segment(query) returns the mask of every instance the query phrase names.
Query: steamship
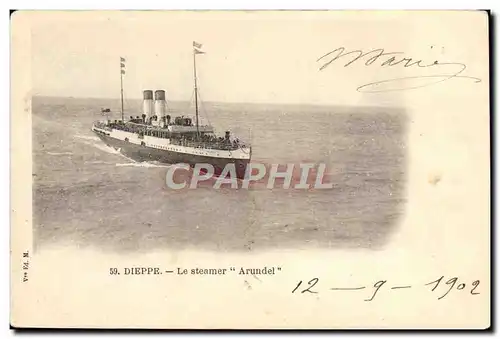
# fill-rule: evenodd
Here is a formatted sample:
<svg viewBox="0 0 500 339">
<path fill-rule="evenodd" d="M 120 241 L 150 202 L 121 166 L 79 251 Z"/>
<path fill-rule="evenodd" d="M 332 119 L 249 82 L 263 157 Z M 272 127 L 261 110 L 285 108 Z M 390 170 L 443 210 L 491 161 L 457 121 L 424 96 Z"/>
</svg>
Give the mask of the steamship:
<svg viewBox="0 0 500 339">
<path fill-rule="evenodd" d="M 141 115 L 125 120 L 123 106 L 123 76 L 125 72 L 125 59 L 120 56 L 121 104 L 121 111 L 122 119 L 113 121 L 108 119 L 94 122 L 92 126 L 92 131 L 109 146 L 113 147 L 126 156 L 136 161 L 156 161 L 167 164 L 186 163 L 193 167 L 198 163 L 207 163 L 214 166 L 214 175 L 220 175 L 226 164 L 234 164 L 237 177 L 243 178 L 252 153 L 251 145 L 231 136 L 230 132 L 226 131 L 224 136 L 218 136 L 210 124 L 200 124 L 199 117 L 198 91 L 196 71 L 196 56 L 204 53 L 201 49 L 202 45 L 193 41 L 194 94 L 195 112 L 194 120 L 191 116 L 180 116 L 172 117 L 167 111 L 167 104 L 164 90 L 156 90 L 153 97 L 153 90 L 143 90 L 143 111 Z M 110 108 L 101 109 L 101 113 L 110 113 Z"/>
</svg>

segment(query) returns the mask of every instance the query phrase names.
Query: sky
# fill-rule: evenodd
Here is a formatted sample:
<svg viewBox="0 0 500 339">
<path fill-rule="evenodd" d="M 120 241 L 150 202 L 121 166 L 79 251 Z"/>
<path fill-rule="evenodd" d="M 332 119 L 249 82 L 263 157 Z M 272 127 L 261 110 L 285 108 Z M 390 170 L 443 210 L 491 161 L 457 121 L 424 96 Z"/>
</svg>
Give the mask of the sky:
<svg viewBox="0 0 500 339">
<path fill-rule="evenodd" d="M 31 21 L 31 76 L 33 95 L 117 98 L 120 94 L 120 57 L 126 58 L 126 73 L 124 77 L 124 90 L 126 98 L 141 98 L 143 89 L 165 89 L 168 100 L 190 100 L 193 89 L 193 70 L 192 41 L 201 43 L 206 54 L 197 56 L 197 69 L 201 99 L 207 101 L 234 102 L 324 104 L 400 104 L 404 102 L 404 93 L 374 94 L 358 93 L 355 87 L 378 78 L 383 71 L 384 78 L 399 75 L 404 70 L 382 70 L 379 66 L 369 67 L 358 65 L 346 68 L 339 63 L 319 72 L 319 57 L 339 47 L 369 50 L 379 48 L 409 52 L 419 52 L 420 57 L 436 57 L 429 48 L 430 44 L 439 45 L 439 32 L 429 41 L 411 39 L 419 27 L 412 16 L 398 16 L 394 13 L 336 12 L 220 12 L 213 11 L 187 12 L 144 11 L 140 12 L 102 11 L 98 12 L 38 12 Z M 429 20 L 439 20 L 438 16 L 431 16 Z"/>
</svg>

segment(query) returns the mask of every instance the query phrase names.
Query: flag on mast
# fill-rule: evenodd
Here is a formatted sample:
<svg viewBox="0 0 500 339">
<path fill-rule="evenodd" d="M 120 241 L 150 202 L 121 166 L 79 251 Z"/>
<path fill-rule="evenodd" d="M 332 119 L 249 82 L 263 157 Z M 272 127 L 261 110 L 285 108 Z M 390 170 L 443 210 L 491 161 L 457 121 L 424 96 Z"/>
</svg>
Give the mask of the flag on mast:
<svg viewBox="0 0 500 339">
<path fill-rule="evenodd" d="M 126 62 L 125 58 L 121 57 L 120 58 L 120 62 L 121 74 L 125 74 L 125 60 Z"/>
<path fill-rule="evenodd" d="M 202 44 L 198 43 L 195 41 L 193 41 L 193 50 L 195 54 L 204 54 L 206 53 L 201 50 L 202 47 Z"/>
</svg>

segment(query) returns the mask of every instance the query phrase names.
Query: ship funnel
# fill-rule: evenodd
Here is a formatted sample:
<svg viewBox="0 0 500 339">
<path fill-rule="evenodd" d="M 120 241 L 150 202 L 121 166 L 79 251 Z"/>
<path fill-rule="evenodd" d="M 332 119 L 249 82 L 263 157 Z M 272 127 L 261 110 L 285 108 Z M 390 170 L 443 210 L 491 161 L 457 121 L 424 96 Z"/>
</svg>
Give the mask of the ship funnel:
<svg viewBox="0 0 500 339">
<path fill-rule="evenodd" d="M 144 121 L 146 122 L 150 120 L 148 119 L 154 115 L 154 113 L 153 90 L 144 90 L 143 93 L 143 117 L 145 114 L 145 118 Z"/>
<path fill-rule="evenodd" d="M 160 125 L 164 124 L 166 113 L 166 108 L 165 91 L 163 90 L 156 90 L 155 93 L 155 101 L 154 105 L 155 111 L 155 115 L 157 116 L 157 120 Z"/>
</svg>

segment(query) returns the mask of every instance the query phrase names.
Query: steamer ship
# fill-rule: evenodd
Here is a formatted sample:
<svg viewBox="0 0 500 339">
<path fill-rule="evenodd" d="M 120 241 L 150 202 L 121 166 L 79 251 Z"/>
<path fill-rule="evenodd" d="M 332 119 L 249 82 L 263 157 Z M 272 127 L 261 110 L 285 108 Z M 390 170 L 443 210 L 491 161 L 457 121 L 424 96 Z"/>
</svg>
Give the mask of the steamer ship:
<svg viewBox="0 0 500 339">
<path fill-rule="evenodd" d="M 219 176 L 227 164 L 234 164 L 235 171 L 238 178 L 243 179 L 252 153 L 251 145 L 231 136 L 230 131 L 226 131 L 224 136 L 217 136 L 214 129 L 210 124 L 201 125 L 199 119 L 199 104 L 196 68 L 196 55 L 204 54 L 201 44 L 193 41 L 193 62 L 194 84 L 195 118 L 183 116 L 172 117 L 167 111 L 167 104 L 164 90 L 156 90 L 153 97 L 153 90 L 143 90 L 143 111 L 141 116 L 131 117 L 126 121 L 124 117 L 123 100 L 123 76 L 125 72 L 125 59 L 120 56 L 121 104 L 121 120 L 107 120 L 93 122 L 92 131 L 109 146 L 113 147 L 126 156 L 136 161 L 156 161 L 167 164 L 186 163 L 193 167 L 198 163 L 210 164 L 214 166 L 214 174 Z M 111 109 L 101 109 L 102 114 L 109 114 Z"/>
</svg>

